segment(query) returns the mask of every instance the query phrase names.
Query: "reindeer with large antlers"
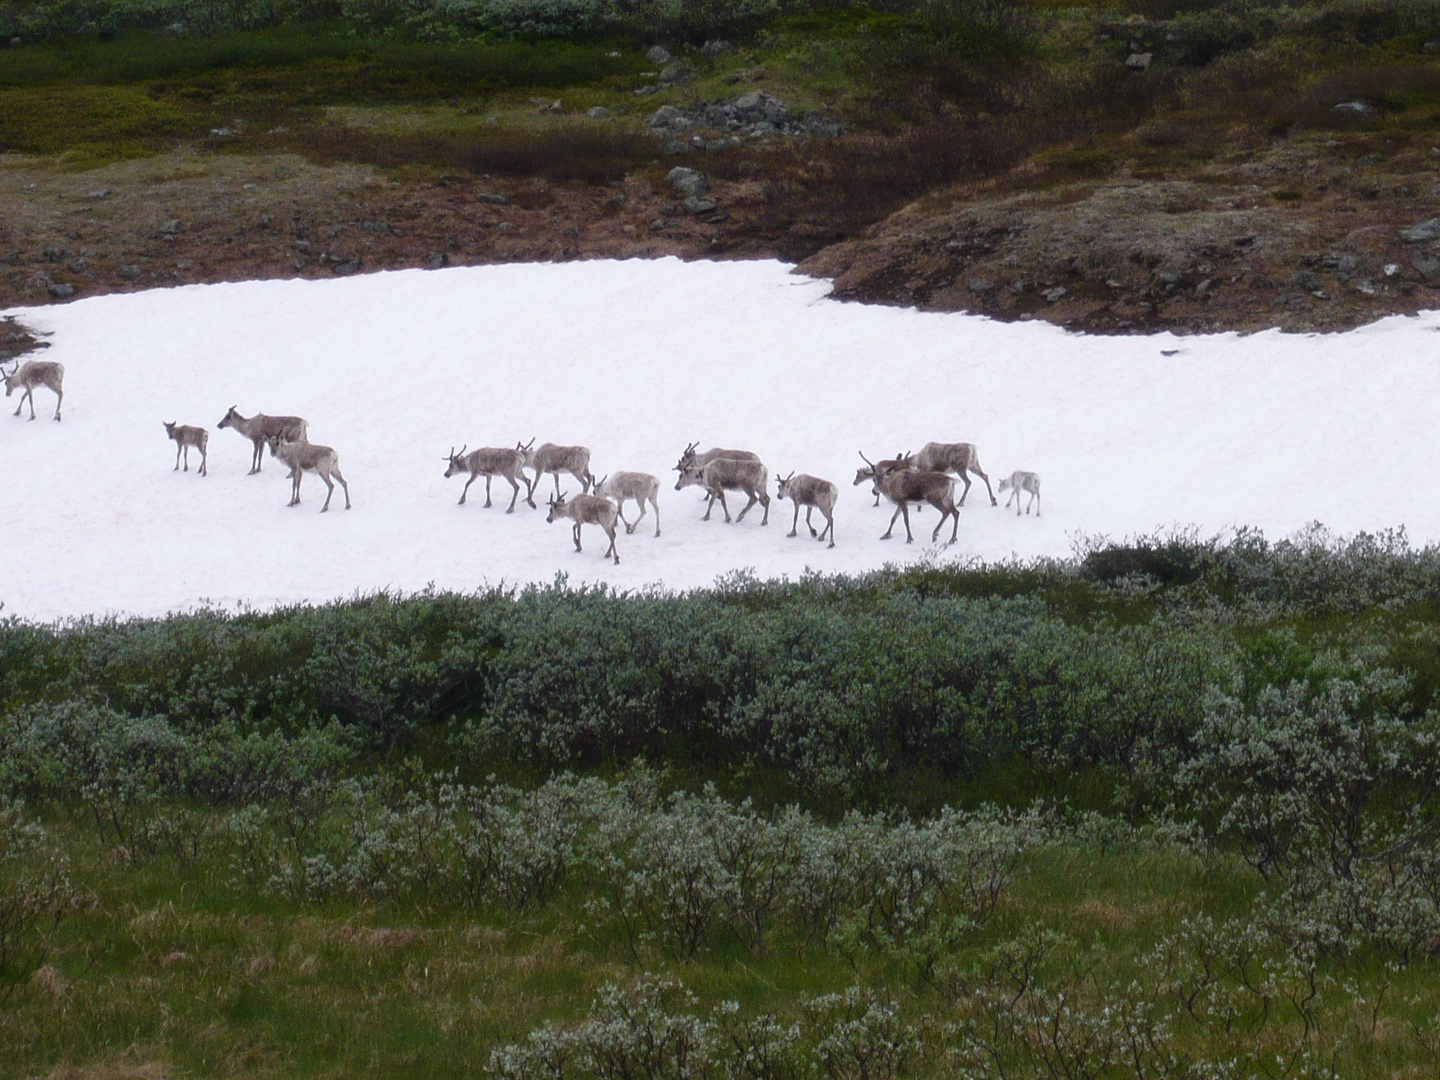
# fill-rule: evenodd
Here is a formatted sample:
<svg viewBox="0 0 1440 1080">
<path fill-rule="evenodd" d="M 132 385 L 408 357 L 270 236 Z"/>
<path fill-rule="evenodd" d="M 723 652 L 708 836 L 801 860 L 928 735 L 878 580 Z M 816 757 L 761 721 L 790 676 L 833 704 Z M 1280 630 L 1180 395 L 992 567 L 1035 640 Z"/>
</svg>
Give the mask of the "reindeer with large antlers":
<svg viewBox="0 0 1440 1080">
<path fill-rule="evenodd" d="M 574 522 L 573 539 L 577 552 L 582 552 L 581 539 L 581 529 L 584 524 L 597 524 L 608 536 L 610 543 L 605 555 L 612 556 L 617 566 L 619 562 L 616 546 L 617 535 L 615 525 L 618 514 L 617 506 L 606 498 L 589 494 L 578 495 L 572 500 L 568 500 L 562 492 L 550 499 L 547 524 L 562 517 L 569 518 Z"/>
<path fill-rule="evenodd" d="M 914 467 L 914 455 L 909 453 L 903 454 L 897 453 L 893 459 L 885 459 L 873 465 L 865 465 L 858 469 L 852 486 L 857 486 L 867 480 L 872 481 L 872 490 L 875 497 L 874 506 L 878 507 L 882 493 L 876 475 L 876 468 L 895 469 L 909 469 Z"/>
<path fill-rule="evenodd" d="M 862 452 L 860 456 L 874 471 L 876 481 L 885 497 L 897 508 L 882 539 L 890 539 L 896 519 L 903 514 L 907 533 L 907 543 L 913 543 L 909 517 L 909 503 L 919 501 L 927 502 L 940 512 L 941 517 L 932 535 L 932 543 L 936 541 L 946 519 L 953 516 L 954 525 L 949 543 L 954 544 L 958 537 L 959 513 L 953 498 L 954 479 L 947 474 L 933 471 L 883 467 L 865 457 Z"/>
<path fill-rule="evenodd" d="M 7 374 L 0 370 L 0 376 L 4 379 L 7 398 L 16 389 L 22 389 L 23 393 L 14 415 L 18 417 L 28 399 L 30 410 L 29 420 L 36 420 L 33 396 L 34 388 L 44 385 L 58 396 L 53 420 L 61 421 L 61 404 L 63 400 L 63 385 L 64 367 L 60 362 L 31 360 L 22 364 L 16 359 L 14 369 Z"/>
<path fill-rule="evenodd" d="M 791 498 L 794 506 L 794 516 L 789 537 L 796 537 L 798 529 L 798 516 L 801 506 L 806 507 L 806 522 L 813 539 L 823 539 L 829 534 L 829 547 L 834 548 L 833 521 L 833 508 L 840 492 L 835 484 L 806 474 L 797 475 L 794 471 L 786 478 L 776 474 L 778 499 Z M 826 528 L 818 533 L 811 523 L 812 511 L 819 508 L 827 522 Z"/>
<path fill-rule="evenodd" d="M 532 484 L 524 472 L 524 455 L 519 449 L 499 448 L 481 448 L 467 454 L 464 446 L 457 455 L 452 445 L 451 452 L 446 456 L 449 463 L 444 476 L 448 478 L 462 472 L 469 472 L 469 476 L 458 502 L 459 506 L 465 504 L 469 486 L 482 475 L 486 478 L 486 498 L 484 506 L 488 508 L 492 506 L 491 493 L 492 480 L 496 475 L 505 479 L 513 486 L 512 500 L 506 512 L 513 514 L 520 489 L 520 483 L 524 483 L 527 494 L 527 503 L 531 500 Z"/>
<path fill-rule="evenodd" d="M 695 452 L 699 442 L 691 442 L 686 448 L 673 471 L 682 472 L 691 467 L 702 468 L 712 461 L 722 458 L 736 460 L 759 461 L 759 456 L 752 452 L 740 450 L 713 448 L 702 453 Z"/>
</svg>

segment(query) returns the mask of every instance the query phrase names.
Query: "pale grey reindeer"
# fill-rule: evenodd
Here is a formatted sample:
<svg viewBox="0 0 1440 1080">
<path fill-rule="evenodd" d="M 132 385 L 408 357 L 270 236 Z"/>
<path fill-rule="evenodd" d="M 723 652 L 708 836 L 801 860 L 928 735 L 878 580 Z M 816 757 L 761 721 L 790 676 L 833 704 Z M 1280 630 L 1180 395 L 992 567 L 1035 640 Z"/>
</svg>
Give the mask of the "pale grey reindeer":
<svg viewBox="0 0 1440 1080">
<path fill-rule="evenodd" d="M 60 362 L 31 360 L 22 364 L 16 359 L 14 368 L 8 375 L 0 371 L 0 376 L 4 379 L 7 399 L 16 388 L 24 391 L 13 415 L 18 417 L 28 399 L 30 410 L 30 421 L 36 420 L 33 395 L 34 389 L 39 386 L 45 386 L 58 396 L 53 420 L 61 421 L 61 404 L 63 400 L 63 386 L 64 366 Z"/>
<path fill-rule="evenodd" d="M 865 459 L 862 452 L 861 457 L 875 469 L 875 478 L 885 496 L 896 508 L 886 532 L 880 539 L 890 539 L 896 519 L 903 514 L 907 533 L 907 543 L 913 542 L 909 516 L 910 502 L 924 501 L 935 507 L 942 515 L 932 535 L 932 543 L 936 542 L 946 519 L 953 516 L 954 525 L 949 543 L 955 543 L 958 536 L 959 514 L 953 495 L 954 480 L 948 474 L 936 471 L 882 467 Z"/>
<path fill-rule="evenodd" d="M 660 517 L 658 503 L 659 479 L 649 473 L 622 471 L 608 475 L 597 482 L 593 490 L 594 495 L 614 499 L 619 519 L 625 526 L 627 534 L 633 534 L 647 512 L 646 501 L 655 509 L 655 537 L 660 536 Z M 623 504 L 628 499 L 634 499 L 641 512 L 633 523 L 626 520 L 623 513 Z"/>
<path fill-rule="evenodd" d="M 768 473 L 764 465 L 757 460 L 718 458 L 703 466 L 690 466 L 682 470 L 676 485 L 677 491 L 692 485 L 702 485 L 708 496 L 707 510 L 702 520 L 709 521 L 715 500 L 719 499 L 727 523 L 731 522 L 724 494 L 725 490 L 744 491 L 750 499 L 734 520 L 738 524 L 758 500 L 765 508 L 761 525 L 767 525 L 770 500 L 767 490 Z"/>
<path fill-rule="evenodd" d="M 174 471 L 180 470 L 182 451 L 184 455 L 185 471 L 188 471 L 188 450 L 192 447 L 196 448 L 201 456 L 198 475 L 207 476 L 207 462 L 208 432 L 204 427 L 180 425 L 176 422 L 162 422 L 169 438 L 177 443 L 177 456 Z"/>
<path fill-rule="evenodd" d="M 610 543 L 605 555 L 612 556 L 617 566 L 619 561 L 616 545 L 617 537 L 615 523 L 619 512 L 615 504 L 606 498 L 590 494 L 577 495 L 573 500 L 568 500 L 562 492 L 549 501 L 549 510 L 546 521 L 551 524 L 560 517 L 570 518 L 574 523 L 573 539 L 577 552 L 583 551 L 581 544 L 581 529 L 584 524 L 594 524 L 599 526 L 609 538 Z"/>
<path fill-rule="evenodd" d="M 513 514 L 520 489 L 520 483 L 524 483 L 528 502 L 530 498 L 532 484 L 523 472 L 524 456 L 520 450 L 507 448 L 481 448 L 467 454 L 464 446 L 457 455 L 453 447 L 447 457 L 449 464 L 445 473 L 445 479 L 467 470 L 470 474 L 458 502 L 459 506 L 465 504 L 469 486 L 483 474 L 486 481 L 486 493 L 485 508 L 491 507 L 491 485 L 493 477 L 500 476 L 507 480 L 513 488 L 512 500 L 506 512 Z"/>
<path fill-rule="evenodd" d="M 594 478 L 589 469 L 590 449 L 582 446 L 563 446 L 547 443 L 535 448 L 533 437 L 529 444 L 517 444 L 517 450 L 522 453 L 525 467 L 534 470 L 535 476 L 527 502 L 534 508 L 533 493 L 538 486 L 542 475 L 548 472 L 554 476 L 556 495 L 560 495 L 559 476 L 560 472 L 568 472 L 580 482 L 585 493 L 589 492 L 594 483 Z"/>
<path fill-rule="evenodd" d="M 829 534 L 829 547 L 834 548 L 833 508 L 840 492 L 835 484 L 806 474 L 797 475 L 794 471 L 786 478 L 777 474 L 777 499 L 791 498 L 794 506 L 794 517 L 789 537 L 796 537 L 798 530 L 798 515 L 802 504 L 806 509 L 806 522 L 813 539 L 823 539 Z M 812 511 L 819 508 L 827 522 L 826 528 L 817 533 L 811 522 Z"/>
<path fill-rule="evenodd" d="M 288 506 L 297 506 L 300 501 L 300 488 L 304 472 L 315 472 L 327 486 L 327 497 L 320 513 L 328 512 L 334 486 L 331 476 L 341 484 L 345 494 L 345 509 L 351 509 L 351 503 L 348 491 L 348 484 L 339 470 L 338 456 L 333 448 L 304 441 L 292 441 L 279 434 L 267 439 L 273 455 L 278 457 L 290 467 L 289 477 L 292 481 L 292 498 Z"/>
<path fill-rule="evenodd" d="M 722 458 L 734 460 L 759 461 L 759 455 L 749 451 L 713 447 L 705 452 L 696 452 L 697 442 L 691 442 L 685 449 L 673 470 L 680 473 L 691 467 L 702 468 L 711 462 Z"/>
<path fill-rule="evenodd" d="M 872 481 L 872 491 L 875 497 L 874 506 L 878 507 L 882 494 L 880 485 L 875 476 L 876 468 L 898 469 L 909 469 L 914 467 L 914 455 L 897 453 L 893 459 L 884 459 L 874 465 L 864 465 L 857 470 L 852 486 L 858 486 L 867 480 Z"/>
<path fill-rule="evenodd" d="M 1036 473 L 1017 469 L 1007 478 L 1003 478 L 997 483 L 998 491 L 1004 494 L 1008 489 L 1011 493 L 1005 505 L 1007 509 L 1013 499 L 1015 503 L 1016 515 L 1020 516 L 1021 492 L 1029 493 L 1031 497 L 1024 511 L 1029 515 L 1031 503 L 1035 506 L 1036 517 L 1040 516 L 1040 477 Z"/>
<path fill-rule="evenodd" d="M 976 446 L 971 443 L 946 443 L 928 442 L 914 459 L 914 468 L 921 471 L 932 471 L 956 474 L 965 487 L 957 504 L 963 507 L 972 483 L 967 474 L 972 473 L 980 477 L 985 484 L 993 507 L 998 503 L 988 477 L 980 467 Z"/>
<path fill-rule="evenodd" d="M 297 443 L 305 443 L 308 439 L 308 421 L 296 416 L 274 416 L 258 413 L 248 419 L 239 414 L 236 407 L 232 405 L 217 426 L 221 429 L 231 428 L 252 441 L 253 449 L 252 466 L 247 475 L 253 475 L 261 471 L 265 443 L 270 442 L 272 456 L 276 456 L 275 440 L 282 439 Z"/>
</svg>

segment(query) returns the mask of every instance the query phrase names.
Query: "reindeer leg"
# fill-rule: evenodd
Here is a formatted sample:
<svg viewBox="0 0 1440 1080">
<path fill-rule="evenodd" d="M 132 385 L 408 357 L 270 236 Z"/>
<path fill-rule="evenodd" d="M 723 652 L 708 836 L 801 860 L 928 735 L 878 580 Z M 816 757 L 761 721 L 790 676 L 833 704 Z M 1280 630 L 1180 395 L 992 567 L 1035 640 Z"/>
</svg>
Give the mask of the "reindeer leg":
<svg viewBox="0 0 1440 1080">
<path fill-rule="evenodd" d="M 261 441 L 256 440 L 252 440 L 252 465 L 251 469 L 247 475 L 253 475 L 261 471 L 261 466 L 263 449 Z"/>
<path fill-rule="evenodd" d="M 992 506 L 999 505 L 990 484 L 987 474 L 980 470 L 977 464 L 971 464 L 969 471 L 981 477 L 985 484 L 990 497 Z M 967 491 L 969 486 L 967 481 Z"/>
<path fill-rule="evenodd" d="M 289 476 L 292 480 L 292 500 L 288 505 L 292 507 L 300 503 L 300 489 L 302 476 L 302 472 L 297 465 Z"/>
<path fill-rule="evenodd" d="M 56 408 L 53 420 L 57 422 L 61 421 L 61 405 L 63 401 L 63 389 L 56 388 L 57 398 Z"/>
<path fill-rule="evenodd" d="M 911 531 L 908 502 L 902 502 L 901 508 L 902 510 L 907 533 L 907 544 L 913 543 L 913 535 Z"/>
<path fill-rule="evenodd" d="M 826 510 L 827 525 L 826 530 L 820 534 L 822 539 L 827 531 L 829 535 L 829 542 L 828 547 L 832 549 L 835 545 L 834 538 L 833 513 Z"/>
<path fill-rule="evenodd" d="M 177 444 L 177 455 L 175 465 L 172 471 L 178 471 L 180 467 L 181 453 L 182 447 Z"/>
<path fill-rule="evenodd" d="M 728 512 L 728 507 L 723 489 L 717 489 L 718 497 L 725 515 L 725 523 L 731 523 L 731 518 Z M 740 516 L 743 517 L 743 510 Z"/>
<path fill-rule="evenodd" d="M 961 470 L 959 474 L 959 479 L 964 485 L 964 490 L 959 500 L 957 505 L 963 507 L 965 503 L 965 499 L 972 485 L 965 471 Z M 992 495 L 992 505 L 994 504 Z"/>
<path fill-rule="evenodd" d="M 608 529 L 610 541 L 610 546 L 607 553 L 613 557 L 615 566 L 619 564 L 618 551 L 616 546 L 617 538 L 616 531 L 612 523 Z"/>
<path fill-rule="evenodd" d="M 707 491 L 708 500 L 706 514 L 702 517 L 702 521 L 706 521 L 710 520 L 711 512 L 716 499 L 716 493 L 712 491 Z M 728 511 L 727 513 L 727 521 L 728 519 Z"/>
<path fill-rule="evenodd" d="M 558 470 L 552 473 L 555 485 L 555 496 L 558 501 L 561 495 L 558 476 Z"/>
<path fill-rule="evenodd" d="M 1040 494 L 1038 491 L 1034 493 L 1034 501 L 1036 505 L 1036 517 L 1041 516 L 1040 505 Z"/>
<path fill-rule="evenodd" d="M 757 495 L 753 489 L 746 489 L 748 500 L 746 505 L 740 512 L 736 520 L 737 524 L 743 521 L 744 517 L 751 507 L 758 502 Z"/>
<path fill-rule="evenodd" d="M 29 401 L 30 413 L 29 419 L 33 421 L 36 419 L 33 396 L 33 387 L 27 389 L 25 397 Z"/>
<path fill-rule="evenodd" d="M 760 493 L 760 500 L 764 509 L 761 525 L 764 526 L 768 525 L 768 517 L 770 506 L 770 499 L 763 489 Z"/>
<path fill-rule="evenodd" d="M 792 529 L 786 536 L 794 538 L 797 534 L 799 506 L 798 502 L 794 502 L 794 513 L 792 523 Z M 807 522 L 808 524 L 808 515 Z"/>
<path fill-rule="evenodd" d="M 638 497 L 636 501 L 640 512 L 633 524 L 627 526 L 627 534 L 633 534 L 636 530 L 648 511 L 643 497 Z M 623 514 L 621 516 L 623 521 Z"/>
<path fill-rule="evenodd" d="M 627 521 L 623 513 L 623 502 L 626 501 L 622 498 L 617 501 L 617 519 L 625 526 L 627 534 L 633 533 L 634 529 L 634 525 Z M 638 525 L 638 518 L 636 523 Z"/>
<path fill-rule="evenodd" d="M 950 545 L 956 544 L 958 537 L 958 529 L 960 517 L 957 507 L 951 506 L 951 513 L 953 517 L 952 536 L 949 542 Z"/>
<path fill-rule="evenodd" d="M 893 528 L 896 521 L 900 516 L 905 504 L 902 502 L 896 504 L 896 509 L 891 519 L 886 533 L 879 539 L 886 540 L 892 538 Z M 907 530 L 908 528 L 908 516 L 907 518 Z"/>
<path fill-rule="evenodd" d="M 577 522 L 574 527 L 573 532 L 573 538 L 577 552 L 583 551 L 581 544 L 581 523 Z"/>
<path fill-rule="evenodd" d="M 492 504 L 491 495 L 491 486 L 493 478 L 491 474 L 486 474 L 486 500 L 483 508 L 490 508 Z"/>
<path fill-rule="evenodd" d="M 812 506 L 807 506 L 807 515 L 806 513 L 807 527 L 811 534 L 812 538 L 817 538 L 817 533 L 812 524 L 812 514 L 814 507 Z"/>
<path fill-rule="evenodd" d="M 533 498 L 534 487 L 538 484 L 539 476 L 538 472 L 534 483 L 531 482 L 522 469 L 520 472 L 520 478 L 525 482 L 527 491 L 526 500 L 527 504 L 533 509 L 537 508 Z"/>
<path fill-rule="evenodd" d="M 513 476 L 505 476 L 512 486 L 512 499 L 511 503 L 507 509 L 506 513 L 510 514 L 514 512 L 516 501 L 517 503 L 519 492 L 519 485 L 516 481 Z"/>
<path fill-rule="evenodd" d="M 327 512 L 333 493 L 334 484 L 327 473 L 322 471 L 317 473 L 320 478 L 327 486 L 327 496 L 324 504 L 320 512 L 322 513 Z"/>
<path fill-rule="evenodd" d="M 199 475 L 204 476 L 208 476 L 208 446 L 202 444 L 200 451 L 202 456 L 199 471 Z"/>
</svg>

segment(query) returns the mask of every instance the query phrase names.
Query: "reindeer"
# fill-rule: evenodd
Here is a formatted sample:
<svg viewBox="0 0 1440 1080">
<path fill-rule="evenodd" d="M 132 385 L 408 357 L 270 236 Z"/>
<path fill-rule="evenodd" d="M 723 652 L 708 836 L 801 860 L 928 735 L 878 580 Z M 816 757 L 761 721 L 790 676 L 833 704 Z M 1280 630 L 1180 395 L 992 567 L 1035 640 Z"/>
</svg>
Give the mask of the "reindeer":
<svg viewBox="0 0 1440 1080">
<path fill-rule="evenodd" d="M 707 510 L 702 520 L 709 521 L 714 502 L 718 498 L 725 513 L 726 524 L 731 522 L 724 494 L 725 490 L 739 490 L 747 493 L 749 500 L 734 521 L 738 524 L 758 500 L 764 507 L 764 515 L 761 524 L 767 526 L 770 501 L 766 488 L 768 474 L 763 464 L 756 460 L 718 458 L 703 466 L 689 466 L 682 470 L 675 489 L 679 490 L 692 485 L 704 486 L 708 496 Z"/>
<path fill-rule="evenodd" d="M 4 379 L 7 399 L 17 387 L 24 391 L 13 415 L 18 417 L 28 399 L 30 410 L 30 421 L 36 420 L 33 396 L 34 389 L 38 386 L 45 386 L 57 395 L 56 409 L 53 418 L 57 422 L 61 420 L 61 404 L 63 400 L 63 388 L 64 365 L 58 362 L 30 360 L 21 365 L 17 359 L 13 370 L 7 374 L 0 370 L 0 376 Z"/>
<path fill-rule="evenodd" d="M 873 505 L 878 507 L 882 493 L 879 483 L 875 476 L 876 468 L 897 469 L 909 469 L 914 467 L 914 458 L 912 454 L 901 454 L 897 453 L 893 459 L 885 459 L 879 462 L 874 466 L 866 465 L 858 469 L 852 486 L 857 486 L 866 480 L 872 481 L 872 491 L 875 497 L 875 501 Z"/>
<path fill-rule="evenodd" d="M 280 439 L 295 443 L 306 443 L 308 438 L 308 422 L 302 418 L 294 416 L 269 416 L 260 412 L 248 419 L 239 414 L 236 407 L 232 405 L 217 426 L 221 429 L 231 428 L 252 441 L 253 447 L 252 466 L 247 476 L 260 473 L 265 443 L 270 442 L 272 456 L 275 456 L 275 440 Z"/>
<path fill-rule="evenodd" d="M 615 566 L 619 563 L 616 541 L 615 522 L 619 512 L 615 504 L 606 498 L 590 494 L 582 494 L 569 501 L 562 492 L 549 501 L 548 524 L 562 517 L 574 520 L 573 539 L 577 552 L 583 551 L 581 544 L 581 529 L 584 524 L 598 524 L 609 538 L 610 544 L 605 554 L 613 557 Z"/>
<path fill-rule="evenodd" d="M 946 518 L 954 516 L 954 525 L 949 543 L 955 543 L 958 536 L 959 513 L 953 498 L 953 480 L 947 473 L 895 468 L 882 468 L 866 459 L 862 453 L 862 459 L 875 470 L 875 477 L 885 495 L 897 508 L 882 539 L 891 539 L 895 520 L 903 514 L 907 532 L 907 543 L 913 543 L 909 517 L 909 503 L 924 500 L 941 512 L 941 517 L 932 535 L 932 544 L 936 541 Z"/>
<path fill-rule="evenodd" d="M 673 470 L 682 473 L 688 468 L 694 467 L 701 468 L 713 461 L 723 458 L 734 460 L 759 461 L 759 455 L 749 451 L 716 448 L 700 453 L 696 452 L 697 442 L 691 442 L 686 448 Z"/>
<path fill-rule="evenodd" d="M 1040 477 L 1036 473 L 1017 469 L 1007 478 L 1001 479 L 997 486 L 999 492 L 1012 491 L 1004 507 L 1009 508 L 1012 499 L 1015 503 L 1017 516 L 1020 516 L 1021 493 L 1025 492 L 1031 495 L 1030 504 L 1026 505 L 1025 513 L 1029 515 L 1031 503 L 1035 505 L 1037 519 L 1040 514 L 1039 504 L 1040 496 Z"/>
<path fill-rule="evenodd" d="M 333 448 L 304 441 L 291 441 L 283 435 L 271 435 L 267 440 L 273 456 L 277 456 L 290 467 L 289 477 L 292 481 L 292 498 L 288 506 L 297 506 L 300 501 L 300 490 L 303 472 L 315 472 L 327 484 L 327 497 L 320 513 L 327 512 L 333 493 L 332 475 L 341 484 L 344 491 L 347 510 L 351 508 L 347 483 L 339 471 L 338 456 Z"/>
<path fill-rule="evenodd" d="M 204 476 L 208 475 L 207 464 L 208 431 L 202 427 L 179 425 L 175 422 L 162 422 L 169 438 L 175 441 L 177 445 L 176 463 L 173 471 L 180 469 L 182 450 L 185 458 L 185 471 L 188 471 L 188 450 L 193 446 L 200 452 L 201 460 L 197 475 Z"/>
<path fill-rule="evenodd" d="M 647 512 L 646 505 L 647 500 L 655 510 L 655 536 L 660 537 L 660 519 L 658 505 L 659 480 L 654 476 L 646 473 L 624 471 L 608 475 L 597 482 L 593 490 L 594 495 L 615 499 L 619 519 L 625 526 L 627 534 L 633 534 Z M 632 498 L 640 508 L 640 514 L 633 523 L 627 521 L 623 514 L 623 502 Z"/>
<path fill-rule="evenodd" d="M 543 473 L 554 474 L 556 494 L 560 495 L 559 472 L 568 472 L 581 482 L 584 493 L 589 492 L 594 483 L 594 476 L 589 472 L 590 449 L 579 446 L 562 446 L 546 443 L 535 449 L 533 437 L 529 444 L 517 444 L 516 449 L 523 455 L 524 467 L 535 470 L 535 478 L 531 486 L 532 495 Z M 527 497 L 527 502 L 534 508 L 533 498 Z"/>
<path fill-rule="evenodd" d="M 491 484 L 494 476 L 501 476 L 511 484 L 513 490 L 511 503 L 507 509 L 506 514 L 514 512 L 521 481 L 525 484 L 528 502 L 531 494 L 531 483 L 523 472 L 524 456 L 520 450 L 504 448 L 481 448 L 467 454 L 464 446 L 457 455 L 453 447 L 447 457 L 449 464 L 444 475 L 446 479 L 467 470 L 470 476 L 465 485 L 459 500 L 459 505 L 465 504 L 469 486 L 482 474 L 486 480 L 486 497 L 485 508 L 491 507 Z"/>
<path fill-rule="evenodd" d="M 838 489 L 835 484 L 804 474 L 798 476 L 793 472 L 787 477 L 782 477 L 777 473 L 777 499 L 791 498 L 794 505 L 794 517 L 789 537 L 797 536 L 798 516 L 800 507 L 805 505 L 807 526 L 813 538 L 824 539 L 827 531 L 829 535 L 829 547 L 834 548 L 833 523 L 833 509 L 838 496 Z M 811 513 L 818 507 L 827 520 L 827 527 L 818 534 L 811 523 Z"/>
<path fill-rule="evenodd" d="M 963 507 L 972 483 L 967 474 L 974 473 L 985 482 L 992 506 L 998 505 L 994 492 L 991 488 L 988 476 L 981 470 L 975 445 L 970 443 L 942 443 L 930 442 L 925 445 L 915 459 L 914 466 L 917 470 L 957 474 L 964 486 L 958 505 Z"/>
</svg>

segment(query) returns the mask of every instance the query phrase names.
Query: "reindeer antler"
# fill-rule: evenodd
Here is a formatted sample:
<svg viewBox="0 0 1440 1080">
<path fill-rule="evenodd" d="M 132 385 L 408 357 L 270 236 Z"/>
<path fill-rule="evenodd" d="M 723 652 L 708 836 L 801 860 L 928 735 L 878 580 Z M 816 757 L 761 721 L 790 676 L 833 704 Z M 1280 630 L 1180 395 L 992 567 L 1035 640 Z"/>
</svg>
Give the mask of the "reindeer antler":
<svg viewBox="0 0 1440 1080">
<path fill-rule="evenodd" d="M 863 454 L 863 451 L 859 451 L 859 456 L 861 456 L 865 463 L 870 466 L 873 470 L 875 467 L 874 463 Z"/>
</svg>

